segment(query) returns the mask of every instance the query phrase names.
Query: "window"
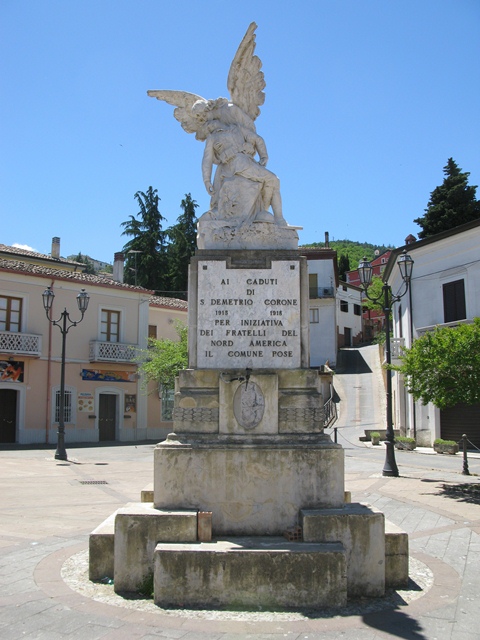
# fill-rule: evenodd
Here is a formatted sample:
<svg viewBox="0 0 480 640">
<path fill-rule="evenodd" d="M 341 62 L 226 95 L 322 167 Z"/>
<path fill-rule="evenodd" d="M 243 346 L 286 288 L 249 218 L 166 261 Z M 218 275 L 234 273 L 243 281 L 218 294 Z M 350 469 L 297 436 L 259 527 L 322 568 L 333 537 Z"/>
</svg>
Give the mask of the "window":
<svg viewBox="0 0 480 640">
<path fill-rule="evenodd" d="M 120 311 L 102 310 L 101 313 L 101 340 L 109 342 L 119 342 Z"/>
<path fill-rule="evenodd" d="M 72 410 L 73 406 L 72 399 L 72 390 L 65 388 L 64 399 L 64 423 L 73 423 L 72 416 L 73 411 Z M 55 391 L 55 411 L 54 422 L 59 424 L 60 418 L 60 402 L 61 396 L 59 387 Z"/>
<path fill-rule="evenodd" d="M 310 299 L 313 299 L 318 298 L 318 274 L 314 273 L 310 273 L 309 276 L 309 293 Z"/>
<path fill-rule="evenodd" d="M 174 399 L 174 389 L 162 387 L 161 398 L 161 421 L 172 421 L 173 417 Z"/>
<path fill-rule="evenodd" d="M 445 323 L 459 320 L 466 319 L 466 311 L 465 296 L 464 279 L 443 284 L 444 319 Z"/>
<path fill-rule="evenodd" d="M 340 302 L 340 310 L 343 312 L 347 312 L 348 314 L 348 301 L 342 300 Z"/>
<path fill-rule="evenodd" d="M 310 319 L 310 323 L 319 323 L 319 309 L 317 308 L 311 308 L 309 311 Z"/>
<path fill-rule="evenodd" d="M 20 332 L 21 327 L 22 299 L 8 296 L 0 296 L 0 331 Z"/>
<path fill-rule="evenodd" d="M 361 306 L 359 304 L 355 304 L 354 302 L 354 315 L 361 316 Z"/>
<path fill-rule="evenodd" d="M 148 338 L 151 339 L 157 339 L 157 326 L 155 325 L 149 325 L 148 328 Z"/>
</svg>

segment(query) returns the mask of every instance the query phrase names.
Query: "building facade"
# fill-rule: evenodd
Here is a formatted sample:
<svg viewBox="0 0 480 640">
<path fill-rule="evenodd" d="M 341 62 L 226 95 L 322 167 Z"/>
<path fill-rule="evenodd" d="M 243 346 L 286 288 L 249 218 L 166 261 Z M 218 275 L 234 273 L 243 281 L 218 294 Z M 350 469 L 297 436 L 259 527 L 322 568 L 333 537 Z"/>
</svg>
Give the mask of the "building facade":
<svg viewBox="0 0 480 640">
<path fill-rule="evenodd" d="M 175 338 L 175 321 L 186 321 L 186 303 L 180 300 L 152 297 L 152 292 L 107 278 L 83 273 L 79 265 L 54 257 L 0 247 L 0 442 L 56 444 L 59 413 L 62 334 L 58 327 L 50 323 L 44 310 L 42 294 L 48 286 L 55 295 L 51 312 L 51 319 L 59 320 L 65 308 L 76 326 L 72 326 L 66 337 L 65 362 L 65 442 L 130 441 L 161 438 L 169 429 L 162 419 L 161 400 L 157 393 L 154 401 L 145 391 L 138 373 L 139 352 L 146 349 L 150 327 L 156 326 L 157 336 Z M 75 298 L 83 288 L 90 297 L 88 308 L 82 320 Z"/>
<path fill-rule="evenodd" d="M 398 356 L 402 346 L 410 347 L 413 340 L 436 327 L 454 327 L 461 323 L 469 323 L 480 314 L 480 219 L 397 249 L 392 252 L 385 275 L 394 293 L 400 289 L 402 281 L 395 262 L 405 248 L 414 261 L 410 292 L 393 306 L 393 328 L 394 336 L 392 356 Z M 480 448 L 480 406 L 458 406 L 441 411 L 431 403 L 425 406 L 420 402 L 415 402 L 406 390 L 403 377 L 395 372 L 393 379 L 394 422 L 401 432 L 416 438 L 419 445 L 431 446 L 436 438 L 453 439 L 458 441 L 463 433 L 467 433 L 470 439 Z"/>
</svg>

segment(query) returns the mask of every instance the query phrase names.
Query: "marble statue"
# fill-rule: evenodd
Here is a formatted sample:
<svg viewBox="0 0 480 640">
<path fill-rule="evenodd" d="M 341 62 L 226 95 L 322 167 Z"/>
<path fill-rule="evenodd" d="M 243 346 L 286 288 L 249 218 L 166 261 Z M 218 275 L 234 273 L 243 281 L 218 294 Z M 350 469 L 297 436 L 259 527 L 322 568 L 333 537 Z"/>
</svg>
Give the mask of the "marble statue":
<svg viewBox="0 0 480 640">
<path fill-rule="evenodd" d="M 198 248 L 296 248 L 299 240 L 295 230 L 300 227 L 290 227 L 283 217 L 279 178 L 266 167 L 268 156 L 264 140 L 256 132 L 255 122 L 265 98 L 264 92 L 265 84 L 261 61 L 254 53 L 256 23 L 251 23 L 238 49 L 230 68 L 227 84 L 231 99 L 222 98 L 207 100 L 198 95 L 182 91 L 164 90 L 149 90 L 148 95 L 175 106 L 174 115 L 186 132 L 195 134 L 196 139 L 205 142 L 202 164 L 202 174 L 205 186 L 211 198 L 209 210 L 200 217 L 198 228 Z M 214 164 L 216 168 L 212 179 Z"/>
</svg>

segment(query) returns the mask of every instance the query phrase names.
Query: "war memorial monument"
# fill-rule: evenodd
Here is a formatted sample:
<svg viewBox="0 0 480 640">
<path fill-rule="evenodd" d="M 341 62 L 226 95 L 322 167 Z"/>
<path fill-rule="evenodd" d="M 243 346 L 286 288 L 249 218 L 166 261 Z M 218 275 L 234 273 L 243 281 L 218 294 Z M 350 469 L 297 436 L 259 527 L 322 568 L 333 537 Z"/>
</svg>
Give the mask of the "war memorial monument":
<svg viewBox="0 0 480 640">
<path fill-rule="evenodd" d="M 111 574 L 116 592 L 139 591 L 140 585 L 153 576 L 154 600 L 159 606 L 300 608 L 340 607 L 355 595 L 382 597 L 386 586 L 403 586 L 408 579 L 408 542 L 404 533 L 385 533 L 384 514 L 364 504 L 349 504 L 344 487 L 344 450 L 324 432 L 324 403 L 332 375 L 309 368 L 308 277 L 306 259 L 299 253 L 297 227 L 288 224 L 283 213 L 279 178 L 267 168 L 267 146 L 257 132 L 255 122 L 263 103 L 265 83 L 260 60 L 254 53 L 256 24 L 251 23 L 232 62 L 227 83 L 230 98 L 207 100 L 189 92 L 163 90 L 148 91 L 148 95 L 175 106 L 174 115 L 184 129 L 205 144 L 201 170 L 210 199 L 210 209 L 199 218 L 196 255 L 191 259 L 189 281 L 189 368 L 180 372 L 176 382 L 173 433 L 155 447 L 153 501 L 126 505 L 90 535 L 90 579 L 97 580 Z"/>
</svg>

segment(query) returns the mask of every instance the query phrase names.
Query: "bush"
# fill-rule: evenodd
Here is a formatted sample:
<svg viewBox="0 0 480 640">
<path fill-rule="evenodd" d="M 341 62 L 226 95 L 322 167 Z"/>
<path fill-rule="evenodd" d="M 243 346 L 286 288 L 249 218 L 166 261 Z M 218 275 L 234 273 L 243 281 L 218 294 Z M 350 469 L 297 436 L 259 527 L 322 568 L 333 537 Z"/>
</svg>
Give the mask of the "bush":
<svg viewBox="0 0 480 640">
<path fill-rule="evenodd" d="M 416 442 L 414 438 L 403 436 L 398 436 L 394 439 L 398 442 L 412 444 Z"/>
<path fill-rule="evenodd" d="M 373 431 L 374 432 L 370 432 L 370 437 L 373 438 L 380 438 L 381 436 L 381 434 L 379 432 Z"/>
<path fill-rule="evenodd" d="M 440 438 L 438 438 L 434 440 L 434 445 L 438 445 L 455 446 L 457 443 L 455 441 L 449 440 L 444 440 Z"/>
</svg>

